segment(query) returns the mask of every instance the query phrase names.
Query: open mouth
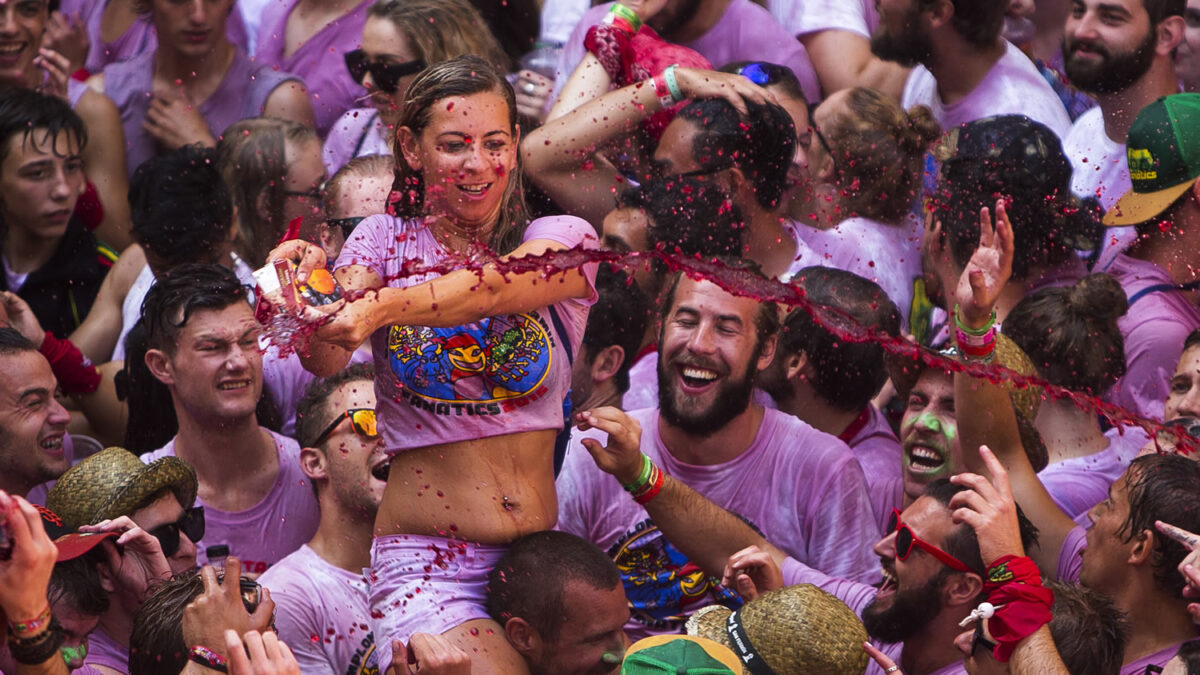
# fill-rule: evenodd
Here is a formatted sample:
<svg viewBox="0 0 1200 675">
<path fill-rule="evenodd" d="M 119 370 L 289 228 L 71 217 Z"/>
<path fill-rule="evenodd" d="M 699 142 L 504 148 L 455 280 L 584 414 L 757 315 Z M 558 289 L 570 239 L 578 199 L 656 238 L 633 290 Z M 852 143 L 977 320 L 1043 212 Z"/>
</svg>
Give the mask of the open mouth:
<svg viewBox="0 0 1200 675">
<path fill-rule="evenodd" d="M 492 183 L 479 183 L 477 184 L 457 184 L 457 188 L 462 192 L 470 196 L 479 197 L 485 195 L 492 185 Z"/>
<path fill-rule="evenodd" d="M 64 434 L 53 435 L 39 441 L 39 447 L 45 451 L 52 454 L 60 454 L 63 452 Z"/>
<path fill-rule="evenodd" d="M 941 470 L 946 463 L 943 454 L 931 446 L 915 443 L 906 447 L 906 457 L 909 469 L 912 473 L 921 474 L 930 474 Z"/>
<path fill-rule="evenodd" d="M 378 480 L 386 483 L 387 482 L 390 470 L 390 459 L 385 458 L 371 468 L 371 475 Z"/>
<path fill-rule="evenodd" d="M 251 381 L 247 379 L 248 380 L 242 380 L 220 383 L 218 386 L 218 390 L 225 391 L 230 391 L 244 389 L 250 386 Z"/>
<path fill-rule="evenodd" d="M 877 597 L 891 594 L 895 592 L 898 587 L 898 579 L 895 574 L 885 566 L 881 566 L 881 572 L 883 580 L 878 587 Z"/>
<path fill-rule="evenodd" d="M 6 58 L 10 59 L 19 56 L 25 49 L 27 43 L 16 43 L 14 44 L 6 44 L 0 45 L 0 58 Z"/>
</svg>

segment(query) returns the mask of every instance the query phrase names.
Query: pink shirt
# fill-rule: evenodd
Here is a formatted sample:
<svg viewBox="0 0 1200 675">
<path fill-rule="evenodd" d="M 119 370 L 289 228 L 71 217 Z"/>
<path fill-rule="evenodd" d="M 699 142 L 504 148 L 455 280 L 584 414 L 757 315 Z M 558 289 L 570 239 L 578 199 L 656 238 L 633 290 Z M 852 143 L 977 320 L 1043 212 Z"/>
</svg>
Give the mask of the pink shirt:
<svg viewBox="0 0 1200 675">
<path fill-rule="evenodd" d="M 862 470 L 846 445 L 787 414 L 767 409 L 752 445 L 734 460 L 714 465 L 682 464 L 667 450 L 660 435 L 657 408 L 629 413 L 642 425 L 641 448 L 664 472 L 681 481 L 720 506 L 742 517 L 788 554 L 843 576 L 873 582 L 878 580 L 878 563 L 870 547 L 879 538 Z M 616 479 L 600 471 L 581 442 L 583 438 L 606 439 L 601 431 L 574 433 L 557 484 L 559 503 L 558 529 L 581 536 L 607 550 L 621 570 L 633 615 L 626 629 L 636 636 L 677 631 L 688 614 L 713 602 L 736 603 L 738 599 L 692 564 L 662 536 L 644 509 L 627 495 Z"/>
<path fill-rule="evenodd" d="M 258 61 L 283 71 L 291 72 L 304 79 L 312 99 L 317 132 L 324 138 L 335 121 L 347 110 L 354 107 L 357 100 L 366 95 L 363 87 L 352 79 L 344 63 L 343 54 L 359 47 L 366 20 L 366 10 L 375 0 L 364 0 L 350 12 L 330 22 L 288 56 L 284 55 L 287 20 L 299 0 L 271 0 L 263 12 L 258 34 L 255 56 Z"/>
<path fill-rule="evenodd" d="M 1123 473 L 1149 437 L 1144 431 L 1136 427 L 1129 427 L 1122 436 L 1117 428 L 1111 429 L 1105 434 L 1110 442 L 1106 449 L 1088 456 L 1073 458 L 1050 464 L 1037 475 L 1056 504 L 1070 517 L 1074 519 L 1090 510 L 1094 505 L 1107 498 L 1108 489 Z"/>
<path fill-rule="evenodd" d="M 858 582 L 834 577 L 816 570 L 793 558 L 786 558 L 781 569 L 785 585 L 810 584 L 835 596 L 847 605 L 861 618 L 864 609 L 870 604 L 877 594 L 877 588 Z M 872 644 L 886 654 L 896 663 L 901 663 L 904 643 L 883 644 L 872 639 Z M 961 660 L 956 660 L 934 671 L 929 675 L 965 675 L 966 671 Z M 872 660 L 867 668 L 866 675 L 885 675 L 883 669 Z"/>
<path fill-rule="evenodd" d="M 865 421 L 846 442 L 858 460 L 866 476 L 868 485 L 873 496 L 879 486 L 890 483 L 902 477 L 902 447 L 886 418 L 874 405 L 868 404 L 866 409 L 867 417 Z"/>
<path fill-rule="evenodd" d="M 222 511 L 207 505 L 198 497 L 195 504 L 205 507 L 206 534 L 197 544 L 199 565 L 207 564 L 206 547 L 227 544 L 231 555 L 239 557 L 246 573 L 260 574 L 311 539 L 320 521 L 320 510 L 312 487 L 299 465 L 299 445 L 293 440 L 265 429 L 274 439 L 278 453 L 279 469 L 274 486 L 258 504 L 241 512 Z M 175 456 L 174 437 L 166 446 L 141 457 L 146 464 L 167 456 Z"/>
<path fill-rule="evenodd" d="M 1200 325 L 1200 309 L 1183 293 L 1173 290 L 1146 293 L 1131 304 L 1125 316 L 1118 320 L 1118 325 L 1124 337 L 1127 371 L 1105 397 L 1109 401 L 1146 417 L 1162 420 L 1164 403 L 1186 336 Z M 1152 263 L 1121 254 L 1104 270 L 1119 281 L 1129 299 L 1135 298 L 1140 291 L 1159 285 L 1175 286 L 1174 282 L 1162 268 Z"/>
<path fill-rule="evenodd" d="M 376 375 L 377 409 L 383 417 L 382 431 L 389 453 L 451 442 L 537 430 L 563 428 L 562 406 L 571 380 L 571 354 L 578 353 L 590 305 L 595 302 L 594 282 L 598 264 L 588 264 L 582 268 L 593 290 L 589 298 L 570 298 L 551 307 L 525 313 L 493 317 L 456 327 L 389 326 L 378 329 L 371 336 Z M 433 280 L 439 273 L 409 274 L 412 265 L 438 265 L 449 258 L 428 227 L 418 221 L 377 214 L 361 222 L 343 248 L 335 266 L 364 265 L 379 275 L 389 287 L 402 288 Z M 549 240 L 567 247 L 599 248 L 595 230 L 585 221 L 572 215 L 536 219 L 524 232 L 524 241 Z"/>
<path fill-rule="evenodd" d="M 291 647 L 302 672 L 306 675 L 358 675 L 372 671 L 375 644 L 370 625 L 367 582 L 362 573 L 354 573 L 330 564 L 305 544 L 273 566 L 257 580 L 269 589 L 276 604 L 276 629 L 281 639 Z"/>
<path fill-rule="evenodd" d="M 915 280 L 922 277 L 920 246 L 923 225 L 914 217 L 908 217 L 900 224 L 892 225 L 866 218 L 852 217 L 827 230 L 804 226 L 799 232 L 814 254 L 807 264 L 844 270 L 877 283 L 900 310 L 903 327 L 907 328 L 908 320 L 912 307 Z"/>
<path fill-rule="evenodd" d="M 853 33 L 869 39 L 878 24 L 878 14 L 872 0 L 769 0 L 768 5 L 771 12 L 786 29 L 799 37 L 825 30 L 841 30 Z"/>
<path fill-rule="evenodd" d="M 88 666 L 102 666 L 124 674 L 129 674 L 129 650 L 119 644 L 105 633 L 103 629 L 97 628 L 88 635 L 88 653 L 85 661 Z"/>
<path fill-rule="evenodd" d="M 373 108 L 355 108 L 344 113 L 330 129 L 323 146 L 323 161 L 328 175 L 332 176 L 351 159 L 367 155 L 385 155 L 390 156 L 392 152 L 390 142 L 391 132 L 381 120 L 378 112 Z"/>
<path fill-rule="evenodd" d="M 1046 126 L 1061 138 L 1070 130 L 1071 121 L 1061 101 L 1030 59 L 1014 45 L 1006 42 L 1006 51 L 974 90 L 958 102 L 948 105 L 942 103 L 933 74 L 923 66 L 914 67 L 905 85 L 900 105 L 906 110 L 921 103 L 930 107 L 936 120 L 947 130 L 986 117 L 1010 114 L 1024 115 Z"/>
<path fill-rule="evenodd" d="M 629 411 L 650 408 L 658 408 L 658 392 L 657 369 L 658 353 L 656 349 L 643 354 L 631 367 L 629 373 L 630 386 L 623 396 L 622 401 L 623 410 Z"/>
<path fill-rule="evenodd" d="M 765 61 L 787 66 L 797 77 L 807 100 L 811 102 L 819 102 L 821 92 L 815 71 L 804 47 L 763 8 L 748 0 L 731 0 L 723 15 L 713 28 L 695 40 L 684 45 L 703 55 L 715 68 L 736 61 Z M 553 98 L 557 96 L 586 53 L 584 41 L 588 29 L 602 20 L 613 3 L 609 2 L 589 9 L 578 23 L 564 47 L 558 65 Z"/>
</svg>

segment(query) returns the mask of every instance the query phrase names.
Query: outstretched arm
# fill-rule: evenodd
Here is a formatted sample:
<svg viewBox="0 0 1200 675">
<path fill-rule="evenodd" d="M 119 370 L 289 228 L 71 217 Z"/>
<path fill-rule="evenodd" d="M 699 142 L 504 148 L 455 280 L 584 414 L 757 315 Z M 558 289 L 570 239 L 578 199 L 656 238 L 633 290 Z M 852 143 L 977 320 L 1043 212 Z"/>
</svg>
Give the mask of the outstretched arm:
<svg viewBox="0 0 1200 675">
<path fill-rule="evenodd" d="M 803 35 L 800 39 L 808 53 L 819 78 L 823 92 L 827 94 L 848 88 L 860 86 L 876 89 L 899 101 L 910 70 L 895 63 L 884 61 L 873 55 L 867 38 L 851 31 L 836 29 L 827 29 Z"/>
<path fill-rule="evenodd" d="M 991 472 L 977 448 L 983 445 L 990 447 L 1009 476 L 1016 500 L 1041 532 L 1039 547 L 1030 555 L 1046 577 L 1056 578 L 1059 554 L 1064 540 L 1076 524 L 1054 502 L 1034 471 L 1022 444 L 1013 407 L 1006 390 L 987 379 L 956 372 L 954 379 L 955 400 L 961 445 L 968 470 L 989 477 Z M 1012 229 L 1002 201 L 997 201 L 994 228 L 988 209 L 982 209 L 980 245 L 965 268 L 954 292 L 958 307 L 955 319 L 971 330 L 983 329 L 990 322 L 996 300 L 1011 274 L 1014 245 Z"/>
</svg>

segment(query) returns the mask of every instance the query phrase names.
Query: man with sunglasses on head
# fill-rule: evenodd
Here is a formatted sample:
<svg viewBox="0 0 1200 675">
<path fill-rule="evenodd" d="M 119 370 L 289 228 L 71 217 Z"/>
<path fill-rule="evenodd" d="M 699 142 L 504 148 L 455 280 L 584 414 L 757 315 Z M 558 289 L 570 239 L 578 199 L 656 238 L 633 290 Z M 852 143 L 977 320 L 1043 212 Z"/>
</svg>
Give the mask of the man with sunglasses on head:
<svg viewBox="0 0 1200 675">
<path fill-rule="evenodd" d="M 205 534 L 204 509 L 195 505 L 198 486 L 195 472 L 185 461 L 172 457 L 165 457 L 147 464 L 123 448 L 112 447 L 88 457 L 62 475 L 47 496 L 47 507 L 57 515 L 64 530 L 74 531 L 83 526 L 104 523 L 125 517 L 157 539 L 171 572 L 178 573 L 196 568 L 197 544 Z M 124 572 L 105 561 L 74 573 L 76 587 L 97 586 L 107 597 L 96 628 L 89 639 L 86 663 L 103 673 L 128 673 L 129 640 L 134 617 L 144 599 L 145 587 L 126 584 Z"/>
<path fill-rule="evenodd" d="M 300 448 L 294 440 L 260 427 L 256 411 L 262 391 L 263 357 L 259 344 L 259 326 L 246 299 L 246 290 L 231 271 L 219 265 L 180 265 L 158 278 L 142 305 L 147 334 L 145 363 L 151 374 L 170 390 L 179 433 L 163 447 L 143 457 L 148 462 L 175 455 L 194 467 L 199 483 L 198 502 L 206 507 L 207 531 L 197 554 L 201 563 L 207 562 L 206 548 L 222 545 L 240 559 L 248 575 L 258 575 L 312 538 L 320 518 L 317 501 L 299 463 Z"/>
<path fill-rule="evenodd" d="M 317 532 L 309 542 L 271 567 L 259 580 L 270 590 L 278 609 L 276 627 L 282 640 L 291 646 L 304 674 L 337 675 L 362 672 L 374 652 L 367 587 L 362 571 L 370 566 L 370 551 L 375 518 L 386 484 L 388 459 L 376 427 L 374 377 L 371 364 L 357 364 L 311 384 L 298 407 L 296 436 L 301 446 L 300 465 L 312 483 L 320 505 L 321 517 Z"/>
</svg>

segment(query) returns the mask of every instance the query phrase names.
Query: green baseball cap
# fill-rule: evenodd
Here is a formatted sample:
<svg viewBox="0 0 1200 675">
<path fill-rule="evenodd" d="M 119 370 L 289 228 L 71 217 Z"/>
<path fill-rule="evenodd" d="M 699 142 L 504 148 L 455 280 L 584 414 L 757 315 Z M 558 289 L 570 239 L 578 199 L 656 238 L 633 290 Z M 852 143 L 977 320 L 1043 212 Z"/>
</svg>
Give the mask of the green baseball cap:
<svg viewBox="0 0 1200 675">
<path fill-rule="evenodd" d="M 635 643 L 628 649 L 620 670 L 620 675 L 741 675 L 743 671 L 737 657 L 729 648 L 708 639 L 681 635 L 663 635 L 645 638 Z"/>
<path fill-rule="evenodd" d="M 1160 98 L 1140 111 L 1132 124 L 1127 138 L 1126 153 L 1132 188 L 1104 215 L 1103 222 L 1106 226 L 1128 226 L 1145 222 L 1161 214 L 1191 187 L 1200 173 L 1200 93 L 1183 93 Z"/>
</svg>

